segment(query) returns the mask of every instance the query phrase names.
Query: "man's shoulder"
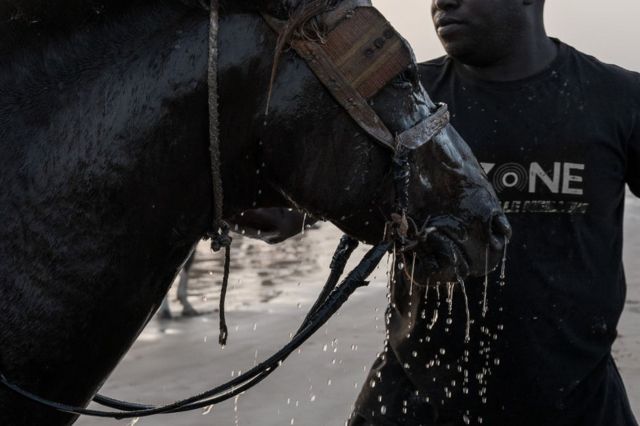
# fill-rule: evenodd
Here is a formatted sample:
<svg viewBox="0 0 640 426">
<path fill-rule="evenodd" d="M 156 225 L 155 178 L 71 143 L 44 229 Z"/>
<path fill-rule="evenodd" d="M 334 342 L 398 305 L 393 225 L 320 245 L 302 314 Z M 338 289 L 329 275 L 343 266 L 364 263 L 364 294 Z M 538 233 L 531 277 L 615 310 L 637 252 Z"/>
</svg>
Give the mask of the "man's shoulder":
<svg viewBox="0 0 640 426">
<path fill-rule="evenodd" d="M 445 66 L 450 60 L 449 56 L 445 55 L 439 57 L 419 63 L 419 67 L 432 68 L 440 68 Z"/>
<path fill-rule="evenodd" d="M 423 72 L 428 73 L 441 73 L 443 69 L 449 65 L 450 59 L 448 56 L 445 55 L 440 57 L 426 61 L 418 63 L 418 67 L 421 73 Z"/>
<path fill-rule="evenodd" d="M 614 91 L 619 90 L 638 95 L 640 95 L 640 73 L 626 69 L 621 66 L 604 62 L 594 56 L 580 51 L 573 47 L 566 45 L 574 59 L 577 66 L 588 76 L 594 79 L 593 83 L 599 84 Z"/>
<path fill-rule="evenodd" d="M 423 62 L 418 64 L 418 68 L 421 80 L 423 83 L 429 83 L 426 85 L 430 86 L 434 82 L 440 79 L 447 72 L 451 65 L 451 58 L 445 55 L 440 57 Z"/>
</svg>

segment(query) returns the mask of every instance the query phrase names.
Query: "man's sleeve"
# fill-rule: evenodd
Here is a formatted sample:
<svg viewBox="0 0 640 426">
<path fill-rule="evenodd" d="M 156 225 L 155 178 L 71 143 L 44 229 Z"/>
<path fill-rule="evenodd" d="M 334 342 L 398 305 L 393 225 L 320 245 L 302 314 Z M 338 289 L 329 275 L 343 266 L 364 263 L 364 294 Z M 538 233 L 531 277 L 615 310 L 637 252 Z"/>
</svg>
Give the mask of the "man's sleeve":
<svg viewBox="0 0 640 426">
<path fill-rule="evenodd" d="M 635 106 L 632 112 L 633 120 L 633 125 L 630 139 L 627 146 L 626 179 L 626 181 L 632 193 L 640 198 L 640 76 L 636 79 L 638 88 L 634 92 L 639 94 L 636 98 Z"/>
</svg>

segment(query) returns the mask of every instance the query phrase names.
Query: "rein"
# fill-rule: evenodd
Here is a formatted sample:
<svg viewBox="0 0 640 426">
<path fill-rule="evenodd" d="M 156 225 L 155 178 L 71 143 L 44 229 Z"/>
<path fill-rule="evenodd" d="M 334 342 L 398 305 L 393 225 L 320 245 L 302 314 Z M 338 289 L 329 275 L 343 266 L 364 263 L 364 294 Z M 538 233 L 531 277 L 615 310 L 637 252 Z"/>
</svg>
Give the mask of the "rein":
<svg viewBox="0 0 640 426">
<path fill-rule="evenodd" d="M 219 126 L 218 70 L 218 43 L 219 21 L 219 0 L 211 0 L 210 6 L 209 21 L 208 84 L 209 91 L 208 100 L 209 124 L 209 144 L 212 184 L 213 217 L 212 226 L 208 236 L 211 240 L 211 249 L 215 252 L 225 248 L 225 259 L 223 279 L 219 307 L 219 344 L 225 345 L 227 340 L 228 332 L 225 313 L 225 303 L 228 284 L 230 264 L 230 247 L 232 240 L 229 234 L 230 227 L 223 219 L 223 202 L 224 198 L 221 173 Z"/>
<path fill-rule="evenodd" d="M 400 72 L 411 64 L 412 56 L 402 39 L 378 11 L 372 7 L 363 5 L 363 0 L 350 0 L 325 13 L 330 29 L 322 43 L 301 37 L 289 39 L 294 30 L 285 23 L 263 14 L 270 27 L 279 34 L 279 49 L 281 39 L 287 41 L 306 62 L 321 82 L 363 130 L 393 153 L 392 171 L 396 195 L 394 213 L 386 227 L 383 241 L 371 248 L 357 266 L 338 284 L 350 256 L 359 242 L 348 236 L 343 236 L 334 254 L 331 264 L 331 272 L 319 296 L 290 342 L 268 359 L 228 382 L 197 395 L 163 406 L 125 402 L 100 395 L 94 397 L 93 402 L 119 411 L 102 411 L 55 402 L 39 396 L 11 382 L 0 371 L 0 383 L 25 398 L 56 410 L 72 414 L 122 419 L 188 411 L 210 406 L 229 399 L 245 391 L 263 380 L 277 369 L 291 353 L 299 347 L 331 318 L 357 288 L 368 285 L 367 278 L 391 249 L 403 251 L 409 246 L 407 213 L 409 198 L 408 191 L 410 172 L 408 159 L 410 151 L 424 144 L 444 129 L 450 119 L 446 105 L 442 104 L 428 116 L 414 127 L 394 137 L 367 101 Z M 225 264 L 220 306 L 220 344 L 226 343 L 227 329 L 224 314 L 224 303 L 229 272 L 230 247 L 229 226 L 223 221 L 223 197 L 220 164 L 219 116 L 217 71 L 219 14 L 219 0 L 210 0 L 209 61 L 208 69 L 210 154 L 213 195 L 213 218 L 211 230 L 208 234 L 214 251 L 225 248 Z M 359 44 L 369 66 L 362 68 L 362 57 L 356 56 L 353 46 Z M 368 32 L 374 40 L 370 45 L 362 42 L 362 31 Z M 384 64 L 382 71 L 368 70 L 370 64 Z M 275 75 L 279 54 L 277 49 L 271 83 Z M 308 6 L 315 9 L 322 0 L 316 0 Z M 369 76 L 362 81 L 361 75 Z"/>
<path fill-rule="evenodd" d="M 122 410 L 117 412 L 88 409 L 50 401 L 23 389 L 7 380 L 4 376 L 0 374 L 0 381 L 11 390 L 26 398 L 59 411 L 75 414 L 118 419 L 144 417 L 159 414 L 175 413 L 199 409 L 225 401 L 245 391 L 263 380 L 279 367 L 285 359 L 327 322 L 330 318 L 348 299 L 357 288 L 369 284 L 366 280 L 392 246 L 392 242 L 383 242 L 370 249 L 358 266 L 336 287 L 335 284 L 350 253 L 349 247 L 355 248 L 357 241 L 344 236 L 332 262 L 332 273 L 325 286 L 324 294 L 328 292 L 328 296 L 323 300 L 318 299 L 314 305 L 318 307 L 308 315 L 293 338 L 286 346 L 266 360 L 231 381 L 195 396 L 163 406 L 158 406 L 130 403 L 101 396 L 96 397 L 94 401 L 107 407 Z"/>
</svg>

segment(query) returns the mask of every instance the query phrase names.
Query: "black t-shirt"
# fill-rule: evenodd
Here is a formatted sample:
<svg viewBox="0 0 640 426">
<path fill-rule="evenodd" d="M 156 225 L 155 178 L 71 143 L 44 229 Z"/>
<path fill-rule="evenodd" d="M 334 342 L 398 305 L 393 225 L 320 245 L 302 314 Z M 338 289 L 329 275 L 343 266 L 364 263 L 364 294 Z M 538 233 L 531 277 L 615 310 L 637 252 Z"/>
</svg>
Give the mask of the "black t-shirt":
<svg viewBox="0 0 640 426">
<path fill-rule="evenodd" d="M 452 113 L 452 122 L 474 152 L 494 186 L 515 233 L 508 246 L 504 285 L 498 271 L 489 276 L 486 317 L 482 314 L 484 303 L 484 279 L 470 279 L 465 283 L 472 320 L 470 343 L 464 343 L 466 316 L 464 295 L 459 285 L 440 285 L 439 318 L 431 328 L 438 299 L 436 289 L 415 288 L 408 292 L 406 284 L 393 286 L 390 313 L 390 345 L 416 387 L 444 412 L 449 411 L 489 425 L 582 425 L 587 426 L 634 425 L 633 419 L 611 424 L 614 415 L 601 412 L 625 397 L 622 385 L 607 385 L 608 395 L 602 396 L 604 376 L 618 373 L 608 359 L 624 303 L 626 287 L 622 262 L 622 236 L 625 184 L 636 194 L 640 194 L 640 75 L 599 61 L 559 42 L 558 56 L 547 69 L 522 81 L 492 82 L 477 80 L 447 56 L 420 65 L 421 80 L 433 100 L 447 103 Z M 604 422 L 598 423 L 591 413 L 595 405 Z"/>
</svg>

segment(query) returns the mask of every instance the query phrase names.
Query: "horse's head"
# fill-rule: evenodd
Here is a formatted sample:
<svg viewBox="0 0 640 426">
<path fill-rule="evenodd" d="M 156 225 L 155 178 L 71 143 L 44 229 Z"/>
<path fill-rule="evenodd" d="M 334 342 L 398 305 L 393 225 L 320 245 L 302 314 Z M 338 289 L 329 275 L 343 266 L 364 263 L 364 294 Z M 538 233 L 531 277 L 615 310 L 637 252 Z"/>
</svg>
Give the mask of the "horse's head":
<svg viewBox="0 0 640 426">
<path fill-rule="evenodd" d="M 496 265 L 512 232 L 493 189 L 480 165 L 463 139 L 452 126 L 447 125 L 445 129 L 422 146 L 413 151 L 410 158 L 411 173 L 408 220 L 410 241 L 415 246 L 402 256 L 402 261 L 408 266 L 415 262 L 415 277 L 421 281 L 429 277 L 434 284 L 438 281 L 455 281 L 468 275 L 479 276 L 484 275 Z M 433 111 L 436 107 L 416 79 L 415 69 L 411 68 L 395 80 L 378 95 L 375 100 L 379 114 L 388 126 L 399 132 L 411 126 L 424 117 L 425 111 Z"/>
<path fill-rule="evenodd" d="M 255 158 L 256 168 L 250 171 L 259 175 L 250 206 L 265 205 L 266 193 L 278 193 L 292 205 L 305 210 L 317 217 L 329 220 L 349 234 L 370 243 L 381 241 L 393 211 L 396 193 L 391 171 L 393 152 L 364 131 L 335 99 L 302 59 L 292 50 L 284 51 L 278 64 L 269 102 L 267 95 L 277 35 L 263 20 L 250 15 L 230 14 L 224 19 L 237 25 L 222 27 L 222 83 L 223 119 L 238 122 L 239 109 L 225 109 L 225 100 L 233 104 L 242 99 L 242 112 L 258 124 L 247 130 L 236 125 L 233 131 L 242 133 L 259 146 L 259 158 Z M 411 237 L 415 237 L 410 262 L 415 254 L 417 271 L 423 277 L 437 271 L 436 280 L 455 280 L 457 276 L 481 275 L 495 266 L 510 230 L 497 199 L 480 166 L 465 143 L 452 127 L 447 126 L 444 130 L 408 154 L 411 167 L 408 213 Z M 392 78 L 387 78 L 367 100 L 392 134 L 397 135 L 421 122 L 435 111 L 436 107 L 419 83 L 415 61 L 406 42 L 401 40 L 410 57 L 405 67 Z M 312 24 L 298 28 L 297 37 L 325 42 L 326 20 L 335 19 L 335 15 L 324 13 L 307 22 Z M 253 53 L 236 51 L 226 57 L 224 44 L 242 44 L 244 40 L 259 40 Z M 378 34 L 371 34 L 360 47 L 355 42 L 351 48 L 367 57 L 373 55 L 366 50 L 383 44 Z M 386 72 L 384 61 L 371 61 L 373 80 Z M 229 92 L 225 81 L 236 80 L 235 92 Z M 258 96 L 252 99 L 237 90 L 239 86 Z M 270 105 L 266 120 L 261 115 L 268 101 Z"/>
</svg>

